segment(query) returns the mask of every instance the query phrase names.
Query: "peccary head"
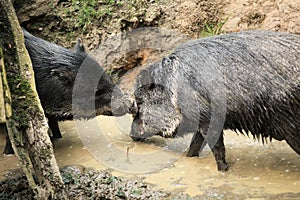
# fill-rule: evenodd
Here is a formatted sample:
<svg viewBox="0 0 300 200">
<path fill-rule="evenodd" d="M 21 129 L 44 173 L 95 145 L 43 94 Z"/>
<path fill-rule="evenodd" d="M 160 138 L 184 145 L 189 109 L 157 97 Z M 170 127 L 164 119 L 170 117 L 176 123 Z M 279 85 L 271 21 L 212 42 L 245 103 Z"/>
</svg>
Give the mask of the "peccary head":
<svg viewBox="0 0 300 200">
<path fill-rule="evenodd" d="M 137 86 L 135 93 L 136 109 L 134 114 L 134 119 L 132 124 L 130 136 L 135 140 L 138 140 L 149 137 L 153 135 L 160 135 L 164 137 L 173 137 L 174 134 L 181 121 L 181 115 L 179 110 L 176 104 L 176 97 L 173 91 L 168 87 L 169 85 L 156 80 L 153 77 L 153 73 L 152 68 L 158 65 L 160 65 L 156 63 L 148 70 L 143 70 L 138 77 Z"/>
<path fill-rule="evenodd" d="M 90 118 L 96 115 L 112 115 L 111 101 L 114 95 L 118 97 L 115 98 L 121 98 L 122 94 L 120 90 L 116 88 L 111 79 L 105 72 L 103 68 L 90 56 L 85 51 L 85 49 L 80 40 L 78 40 L 74 50 L 70 50 L 32 35 L 25 30 L 23 30 L 26 47 L 29 53 L 33 66 L 35 77 L 37 90 L 43 107 L 47 116 L 51 116 L 59 120 L 71 119 L 74 114 L 81 118 Z M 120 115 L 129 110 L 122 107 L 123 113 L 118 113 Z"/>
<path fill-rule="evenodd" d="M 102 67 L 91 57 L 87 55 L 81 64 L 80 68 L 77 73 L 75 83 L 73 90 L 73 113 L 74 111 L 74 104 L 76 104 L 78 104 L 79 110 L 76 110 L 76 114 L 80 117 L 89 118 L 89 116 L 102 115 L 108 115 L 110 116 L 115 115 L 119 116 L 128 113 L 131 106 L 131 100 L 125 96 L 118 87 L 114 85 L 111 78 L 106 73 Z M 85 50 L 80 44 L 76 46 L 76 52 L 79 53 Z M 76 109 L 77 105 L 75 105 Z"/>
<path fill-rule="evenodd" d="M 210 99 L 208 96 L 208 90 L 202 87 L 204 84 L 196 80 L 195 74 L 195 70 L 193 71 L 188 68 L 186 62 L 180 62 L 180 58 L 175 54 L 171 54 L 171 55 L 154 64 L 141 71 L 138 77 L 134 95 L 136 103 L 136 112 L 133 113 L 134 119 L 132 125 L 130 134 L 133 139 L 137 140 L 155 135 L 160 135 L 164 137 L 173 137 L 182 136 L 188 133 L 197 131 L 199 127 L 199 123 L 207 124 L 209 120 L 210 104 L 209 106 Z M 195 92 L 195 87 L 191 86 L 196 84 L 196 87 L 201 88 L 201 92 Z"/>
<path fill-rule="evenodd" d="M 80 68 L 77 73 L 76 78 L 77 88 L 74 87 L 73 91 L 74 93 L 77 89 L 80 94 L 75 97 L 81 96 L 83 97 L 83 101 L 79 107 L 84 108 L 78 111 L 81 112 L 85 112 L 90 111 L 87 116 L 98 115 L 113 115 L 120 116 L 130 112 L 130 108 L 132 107 L 132 100 L 127 96 L 123 94 L 119 88 L 115 86 L 111 78 L 106 73 L 102 67 L 91 57 L 87 55 L 81 64 Z M 84 46 L 82 46 L 79 39 L 75 47 L 76 53 L 85 53 Z M 94 100 L 95 107 L 93 107 L 93 99 Z M 73 103 L 77 101 L 73 99 Z M 93 112 L 95 109 L 95 113 Z M 92 98 L 95 97 L 95 99 Z"/>
</svg>

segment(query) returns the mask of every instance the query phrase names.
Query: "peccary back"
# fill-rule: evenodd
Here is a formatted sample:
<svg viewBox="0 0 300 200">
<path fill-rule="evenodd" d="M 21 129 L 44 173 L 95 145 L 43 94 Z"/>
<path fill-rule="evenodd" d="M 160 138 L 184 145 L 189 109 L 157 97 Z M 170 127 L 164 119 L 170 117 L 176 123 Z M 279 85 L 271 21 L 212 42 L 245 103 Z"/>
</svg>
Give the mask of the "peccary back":
<svg viewBox="0 0 300 200">
<path fill-rule="evenodd" d="M 177 49 L 174 54 L 179 60 L 183 60 L 196 68 L 192 75 L 185 72 L 185 78 L 189 80 L 189 84 L 200 94 L 203 94 L 203 87 L 196 87 L 199 78 L 208 79 L 210 78 L 201 76 L 204 70 L 211 70 L 206 67 L 199 64 L 199 57 L 206 59 L 208 54 L 213 57 L 218 68 L 225 77 L 224 86 L 226 93 L 227 110 L 224 128 L 228 128 L 236 130 L 250 132 L 257 138 L 261 137 L 264 138 L 269 137 L 281 140 L 290 138 L 289 134 L 297 135 L 300 140 L 300 114 L 300 97 L 300 37 L 296 35 L 266 31 L 249 31 L 245 32 L 226 35 L 192 42 Z M 192 56 L 185 50 L 191 48 L 194 52 Z M 179 93 L 183 93 L 185 89 L 183 87 Z M 193 63 L 194 59 L 197 63 Z"/>
<path fill-rule="evenodd" d="M 235 33 L 190 41 L 178 47 L 170 55 L 159 62 L 153 64 L 147 69 L 141 72 L 138 78 L 135 96 L 138 108 L 132 127 L 131 135 L 135 138 L 142 137 L 148 137 L 155 134 L 159 134 L 168 137 L 186 133 L 177 129 L 184 124 L 196 124 L 197 128 L 188 155 L 192 156 L 197 155 L 204 142 L 208 140 L 207 132 L 213 111 L 213 105 L 225 101 L 225 105 L 216 105 L 218 109 L 225 111 L 225 118 L 221 129 L 231 129 L 241 132 L 251 132 L 255 138 L 261 138 L 263 142 L 266 138 L 284 140 L 300 155 L 300 36 L 292 34 L 269 31 L 245 31 L 243 32 Z M 226 170 L 225 152 L 222 135 L 215 146 L 211 145 L 218 164 L 219 170 Z M 224 166 L 220 166 L 220 159 Z M 186 132 L 191 132 L 187 127 Z"/>
<path fill-rule="evenodd" d="M 73 51 L 62 47 L 53 43 L 48 42 L 32 35 L 25 31 L 24 32 L 26 47 L 28 51 L 33 65 L 37 90 L 42 104 L 46 114 L 49 116 L 54 116 L 59 120 L 72 119 L 72 90 L 77 71 L 87 55 L 84 51 Z"/>
</svg>

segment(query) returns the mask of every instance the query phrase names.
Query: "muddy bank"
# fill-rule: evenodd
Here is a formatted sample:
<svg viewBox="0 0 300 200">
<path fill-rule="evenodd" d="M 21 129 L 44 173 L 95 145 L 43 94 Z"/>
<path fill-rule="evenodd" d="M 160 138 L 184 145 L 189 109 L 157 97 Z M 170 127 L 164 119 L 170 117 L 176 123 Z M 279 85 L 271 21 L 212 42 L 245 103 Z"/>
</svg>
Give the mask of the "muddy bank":
<svg viewBox="0 0 300 200">
<path fill-rule="evenodd" d="M 127 0 L 122 2 L 116 1 L 103 1 L 95 6 L 83 6 L 82 1 L 73 2 L 69 1 L 56 1 L 36 0 L 34 4 L 30 1 L 21 1 L 15 0 L 15 5 L 21 24 L 30 31 L 39 36 L 50 40 L 66 47 L 73 47 L 78 37 L 82 38 L 89 51 L 98 47 L 103 41 L 112 36 L 123 31 L 144 27 L 157 27 L 176 30 L 193 38 L 201 37 L 203 32 L 207 31 L 207 26 L 213 29 L 222 24 L 222 32 L 231 32 L 254 29 L 274 30 L 300 34 L 300 20 L 299 16 L 300 4 L 293 0 L 277 0 L 273 1 L 257 0 L 228 0 L 224 1 L 218 0 L 208 1 L 204 0 L 172 1 L 146 1 L 148 0 L 136 1 Z M 99 14 L 92 14 L 93 11 Z M 87 15 L 82 15 L 84 11 Z"/>
<path fill-rule="evenodd" d="M 235 0 L 226 0 L 222 8 L 223 14 L 228 16 L 228 21 L 224 24 L 223 29 L 227 32 L 239 31 L 247 29 L 258 29 L 280 31 L 293 33 L 300 34 L 300 18 L 299 14 L 300 8 L 300 3 L 296 1 L 290 0 L 277 0 L 273 1 L 269 0 L 241 0 L 243 1 Z"/>
<path fill-rule="evenodd" d="M 227 199 L 249 199 L 256 198 L 268 200 L 276 199 L 274 200 L 293 199 L 299 199 L 299 194 L 288 193 L 271 195 L 259 194 L 254 195 L 249 194 L 240 195 L 225 191 L 228 186 L 217 187 L 206 190 L 203 194 L 192 197 L 188 195 L 178 191 L 167 192 L 159 190 L 153 190 L 151 185 L 138 178 L 133 178 L 129 180 L 125 178 L 113 176 L 110 172 L 104 171 L 99 171 L 91 169 L 86 169 L 81 166 L 70 166 L 62 169 L 62 174 L 65 184 L 65 190 L 70 200 L 81 199 L 151 199 L 156 200 L 160 199 L 169 200 L 179 199 L 194 200 L 199 200 L 206 199 L 204 200 Z M 0 182 L 0 187 L 1 191 L 0 196 L 1 199 L 17 199 L 22 200 L 33 199 L 33 193 L 28 188 L 28 183 L 24 177 L 20 177 L 18 178 Z"/>
<path fill-rule="evenodd" d="M 264 145 L 259 142 L 241 135 L 239 136 L 235 133 L 230 131 L 226 131 L 225 136 L 225 143 L 227 150 L 227 157 L 230 167 L 230 171 L 226 173 L 221 173 L 217 171 L 214 159 L 208 148 L 206 148 L 200 158 L 188 158 L 184 156 L 186 146 L 187 148 L 189 138 L 179 139 L 175 142 L 163 141 L 159 138 L 153 139 L 147 143 L 140 143 L 132 142 L 128 135 L 128 128 L 130 125 L 130 118 L 124 118 L 120 121 L 110 117 L 98 117 L 95 122 L 99 126 L 96 131 L 89 123 L 83 124 L 70 121 L 59 124 L 63 131 L 63 138 L 59 140 L 54 141 L 55 154 L 60 167 L 71 165 L 82 165 L 88 168 L 93 168 L 99 170 L 109 170 L 110 174 L 106 176 L 116 176 L 124 181 L 128 179 L 143 180 L 149 189 L 149 193 L 161 195 L 161 199 L 168 199 L 172 194 L 173 196 L 186 194 L 194 199 L 230 199 L 234 198 L 241 199 L 252 198 L 275 199 L 295 199 L 300 198 L 300 160 L 298 155 L 290 149 L 288 145 L 284 142 L 275 141 Z M 165 167 L 159 167 L 153 159 L 151 163 L 157 167 L 156 170 L 143 173 L 135 173 L 132 169 L 125 170 L 115 166 L 123 166 L 127 158 L 127 147 L 130 146 L 129 157 L 133 165 L 137 164 L 146 169 L 150 164 L 143 165 L 143 162 L 135 164 L 132 158 L 136 155 L 146 155 L 154 152 L 163 153 L 167 151 L 173 155 L 180 153 L 176 160 L 172 163 Z M 102 134 L 110 145 L 108 149 L 118 148 L 122 152 L 117 155 L 112 154 L 113 151 L 102 152 L 102 155 L 96 154 L 94 150 L 100 148 L 101 142 L 90 143 L 90 146 L 84 146 L 82 140 L 83 134 L 86 133 L 87 139 L 91 135 L 97 135 L 100 128 Z M 8 157 L 1 156 L 0 162 L 1 170 L 1 179 L 11 177 L 12 174 L 17 174 L 14 169 L 18 168 L 16 160 L 14 156 Z M 87 188 L 87 192 L 83 194 L 82 189 L 76 184 L 67 186 L 72 194 L 88 195 L 91 190 Z M 92 171 L 90 177 L 85 181 L 90 182 L 103 174 L 107 174 L 107 172 L 100 172 Z M 113 190 L 117 185 L 107 185 L 107 191 Z M 89 130 L 83 133 L 79 133 L 81 129 L 78 125 Z M 183 147 L 177 148 L 178 143 L 183 144 Z M 115 156 L 113 161 L 106 159 Z M 84 169 L 81 173 L 85 174 Z M 172 149 L 171 153 L 168 149 Z M 82 180 L 84 182 L 84 174 Z"/>
</svg>

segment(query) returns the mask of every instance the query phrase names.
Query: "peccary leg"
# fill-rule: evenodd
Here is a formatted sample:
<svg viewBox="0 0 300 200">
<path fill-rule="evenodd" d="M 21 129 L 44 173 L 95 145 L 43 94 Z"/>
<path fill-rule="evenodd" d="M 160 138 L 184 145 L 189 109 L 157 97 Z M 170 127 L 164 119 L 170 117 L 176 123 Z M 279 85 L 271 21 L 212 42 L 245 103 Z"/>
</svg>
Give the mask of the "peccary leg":
<svg viewBox="0 0 300 200">
<path fill-rule="evenodd" d="M 228 170 L 228 166 L 225 159 L 225 149 L 223 136 L 223 132 L 222 132 L 219 137 L 216 143 L 215 144 L 213 143 L 208 142 L 209 145 L 212 151 L 216 161 L 218 169 L 218 171 L 222 171 L 224 172 Z"/>
<path fill-rule="evenodd" d="M 195 133 L 192 139 L 189 150 L 187 154 L 188 157 L 199 156 L 199 153 L 207 143 L 208 143 L 210 148 L 212 151 L 216 161 L 218 168 L 219 171 L 226 171 L 228 170 L 228 166 L 225 159 L 225 149 L 223 135 L 223 131 L 220 135 L 217 140 L 217 142 L 214 142 L 213 140 L 210 142 L 207 142 L 201 133 L 199 131 Z M 209 140 L 206 135 L 207 140 Z"/>
<path fill-rule="evenodd" d="M 202 135 L 198 130 L 193 136 L 189 149 L 189 150 L 186 156 L 189 157 L 199 156 L 200 150 L 202 146 L 203 149 L 204 145 L 205 147 L 206 141 L 203 146 L 204 138 Z"/>
<path fill-rule="evenodd" d="M 6 137 L 6 144 L 4 149 L 3 154 L 9 155 L 10 154 L 14 154 L 14 149 L 13 151 L 12 145 L 9 138 L 6 126 L 6 124 L 1 124 L 0 127 L 2 133 L 3 131 Z"/>
<path fill-rule="evenodd" d="M 52 118 L 53 117 L 48 117 L 48 121 L 49 127 L 50 128 L 52 132 L 53 138 L 62 138 L 62 136 L 58 125 L 58 121 L 57 120 Z"/>
<path fill-rule="evenodd" d="M 4 149 L 3 154 L 8 155 L 10 154 L 14 154 L 14 149 L 13 151 L 12 145 L 8 136 L 7 134 L 6 136 L 6 144 Z"/>
</svg>

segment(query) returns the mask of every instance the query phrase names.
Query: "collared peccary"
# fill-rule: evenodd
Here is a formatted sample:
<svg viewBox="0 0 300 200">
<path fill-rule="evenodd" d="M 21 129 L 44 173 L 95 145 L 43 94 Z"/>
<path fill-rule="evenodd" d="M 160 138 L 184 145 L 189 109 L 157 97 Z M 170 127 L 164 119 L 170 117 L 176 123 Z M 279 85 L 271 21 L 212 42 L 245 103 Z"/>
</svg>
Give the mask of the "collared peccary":
<svg viewBox="0 0 300 200">
<path fill-rule="evenodd" d="M 137 108 L 131 128 L 131 137 L 136 140 L 157 134 L 166 137 L 180 136 L 190 132 L 194 133 L 187 156 L 198 156 L 204 145 L 208 143 L 214 155 L 219 171 L 226 171 L 228 167 L 225 158 L 225 149 L 223 141 L 223 129 L 231 129 L 243 133 L 251 133 L 254 137 L 263 141 L 270 139 L 285 140 L 293 150 L 300 154 L 300 36 L 292 34 L 269 31 L 244 31 L 190 41 L 176 48 L 171 54 L 160 61 L 151 65 L 139 74 L 135 90 L 135 99 Z"/>
<path fill-rule="evenodd" d="M 78 118 L 88 119 L 98 115 L 112 115 L 111 101 L 114 94 L 116 98 L 122 99 L 122 95 L 121 91 L 115 87 L 109 76 L 105 73 L 103 68 L 90 56 L 86 53 L 84 47 L 78 39 L 75 50 L 70 50 L 32 35 L 25 30 L 23 30 L 25 40 L 25 44 L 30 56 L 33 65 L 33 69 L 35 74 L 36 88 L 50 128 L 54 138 L 61 138 L 61 133 L 58 125 L 58 121 L 68 120 L 73 119 L 74 112 Z M 6 154 L 13 153 L 8 140 L 4 153 Z M 125 108 L 120 103 L 120 108 L 115 108 L 115 110 Z M 77 87 L 75 92 L 75 81 L 77 81 Z M 77 96 L 73 97 L 76 92 Z M 129 112 L 124 110 L 125 113 Z M 92 105 L 90 107 L 86 105 Z"/>
</svg>

